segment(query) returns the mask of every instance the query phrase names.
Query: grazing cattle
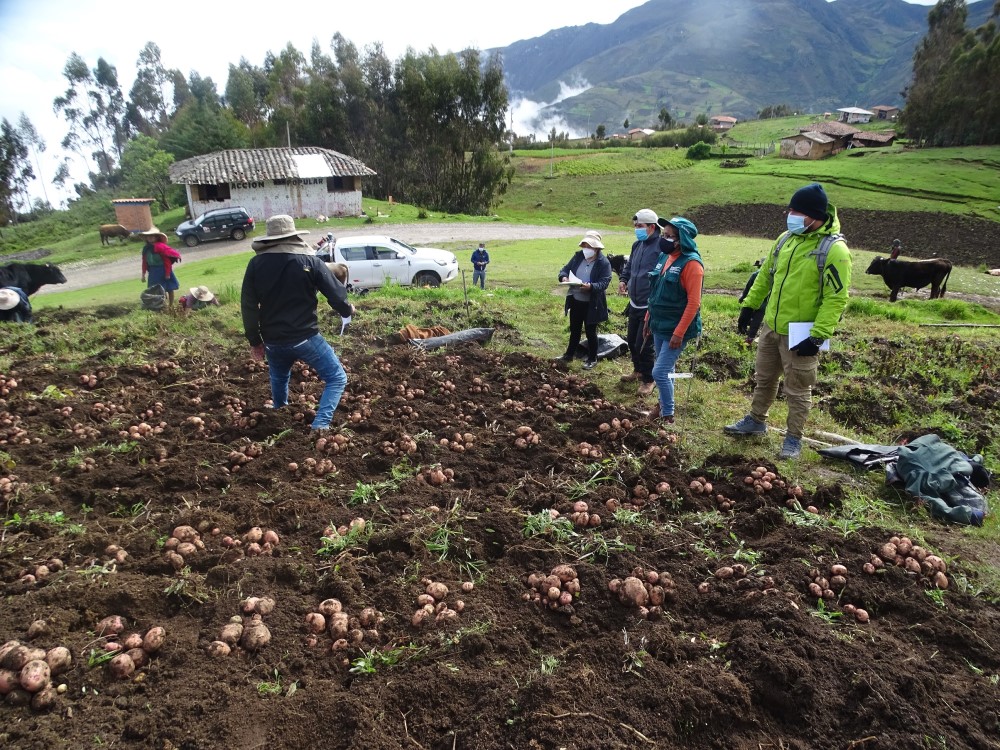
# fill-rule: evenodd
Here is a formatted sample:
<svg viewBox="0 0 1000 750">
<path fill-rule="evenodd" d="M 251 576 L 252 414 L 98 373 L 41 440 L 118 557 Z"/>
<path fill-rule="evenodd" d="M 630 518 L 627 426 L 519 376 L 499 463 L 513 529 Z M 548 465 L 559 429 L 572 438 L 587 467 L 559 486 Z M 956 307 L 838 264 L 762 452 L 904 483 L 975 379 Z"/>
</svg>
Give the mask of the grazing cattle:
<svg viewBox="0 0 1000 750">
<path fill-rule="evenodd" d="M 130 230 L 119 224 L 106 224 L 100 226 L 99 230 L 102 246 L 106 245 L 110 246 L 110 239 L 113 237 L 118 237 L 120 243 L 125 241 L 130 235 Z"/>
<path fill-rule="evenodd" d="M 61 284 L 66 283 L 67 279 L 58 267 L 50 263 L 42 264 L 32 264 L 20 262 L 14 262 L 0 266 L 0 287 L 16 287 L 21 289 L 29 296 L 35 293 L 42 286 L 46 284 Z"/>
<path fill-rule="evenodd" d="M 896 301 L 899 291 L 904 288 L 920 289 L 931 285 L 930 299 L 943 298 L 946 291 L 946 285 L 952 266 L 950 261 L 940 258 L 918 261 L 894 260 L 876 257 L 865 272 L 872 275 L 881 275 L 885 283 L 891 291 L 890 302 Z"/>
<path fill-rule="evenodd" d="M 624 255 L 616 254 L 607 254 L 607 258 L 614 272 L 620 277 L 628 258 Z"/>
</svg>

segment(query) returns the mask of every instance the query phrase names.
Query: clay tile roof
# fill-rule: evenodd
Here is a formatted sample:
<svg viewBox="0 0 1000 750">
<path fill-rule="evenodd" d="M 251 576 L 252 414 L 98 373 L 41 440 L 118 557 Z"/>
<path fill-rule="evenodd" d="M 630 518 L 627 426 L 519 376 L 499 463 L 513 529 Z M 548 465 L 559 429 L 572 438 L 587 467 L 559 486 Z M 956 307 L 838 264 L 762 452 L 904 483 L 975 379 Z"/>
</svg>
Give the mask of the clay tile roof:
<svg viewBox="0 0 1000 750">
<path fill-rule="evenodd" d="M 882 143 L 887 143 L 893 141 L 898 136 L 893 132 L 859 132 L 853 135 L 853 140 L 858 141 L 864 141 Z"/>
<path fill-rule="evenodd" d="M 711 121 L 722 122 L 730 122 L 735 123 L 737 122 L 737 118 L 729 116 L 723 116 L 714 116 L 710 118 Z"/>
<path fill-rule="evenodd" d="M 806 127 L 800 128 L 800 132 L 816 132 L 823 133 L 834 136 L 840 136 L 851 135 L 855 133 L 860 132 L 859 129 L 845 123 L 834 121 L 823 122 L 815 123 Z"/>
<path fill-rule="evenodd" d="M 834 137 L 820 132 L 809 131 L 799 134 L 802 136 L 817 143 L 823 144 L 832 142 L 836 140 Z"/>
<path fill-rule="evenodd" d="M 169 168 L 170 180 L 176 184 L 213 184 L 280 179 L 338 176 L 369 176 L 377 174 L 357 159 L 332 150 L 315 147 L 295 147 L 290 148 L 231 149 L 194 157 L 174 163 Z"/>
</svg>

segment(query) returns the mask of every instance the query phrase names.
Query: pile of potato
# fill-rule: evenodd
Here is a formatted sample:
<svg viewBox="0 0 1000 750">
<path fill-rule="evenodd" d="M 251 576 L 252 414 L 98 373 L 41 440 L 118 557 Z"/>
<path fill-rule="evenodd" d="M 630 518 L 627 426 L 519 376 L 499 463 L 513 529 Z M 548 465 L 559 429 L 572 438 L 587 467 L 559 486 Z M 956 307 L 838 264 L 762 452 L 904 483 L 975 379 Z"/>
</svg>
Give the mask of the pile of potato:
<svg viewBox="0 0 1000 750">
<path fill-rule="evenodd" d="M 11 375 L 4 375 L 0 374 L 0 397 L 7 397 L 12 391 L 18 387 L 18 381 Z"/>
<path fill-rule="evenodd" d="M 0 445 L 11 444 L 30 444 L 32 439 L 28 437 L 28 431 L 22 427 L 22 417 L 3 410 L 0 414 Z"/>
<path fill-rule="evenodd" d="M 693 494 L 697 495 L 699 494 L 710 495 L 714 492 L 714 488 L 711 482 L 704 476 L 699 476 L 689 482 L 689 488 Z"/>
<path fill-rule="evenodd" d="M 577 450 L 580 455 L 585 458 L 602 459 L 604 456 L 603 448 L 599 445 L 594 445 L 586 441 L 582 441 L 577 445 Z"/>
<path fill-rule="evenodd" d="M 399 417 L 404 420 L 414 420 L 420 417 L 420 412 L 418 411 L 408 404 L 404 404 L 404 405 L 397 407 L 385 409 L 384 414 L 389 418 Z M 419 392 L 423 395 L 423 390 Z"/>
<path fill-rule="evenodd" d="M 172 360 L 168 359 L 153 363 L 145 363 L 140 366 L 140 371 L 144 374 L 157 376 L 161 371 L 166 371 L 179 368 L 178 364 Z"/>
<path fill-rule="evenodd" d="M 465 602 L 458 598 L 450 608 L 446 600 L 450 592 L 448 585 L 424 577 L 421 581 L 425 591 L 416 597 L 416 603 L 419 607 L 414 613 L 411 619 L 411 624 L 415 627 L 419 627 L 428 622 L 432 617 L 436 623 L 444 623 L 456 620 L 465 608 Z M 474 589 L 474 583 L 468 581 L 461 584 L 462 593 L 471 593 Z"/>
<path fill-rule="evenodd" d="M 166 631 L 162 626 L 153 626 L 144 633 L 135 632 L 122 636 L 126 629 L 124 618 L 118 615 L 110 615 L 98 622 L 95 628 L 96 635 L 104 639 L 104 650 L 117 653 L 108 663 L 108 669 L 113 676 L 119 679 L 127 679 L 137 670 L 147 665 L 151 657 L 159 652 L 165 643 Z"/>
<path fill-rule="evenodd" d="M 125 407 L 111 402 L 96 402 L 91 406 L 90 415 L 95 421 L 105 422 L 109 421 L 126 411 Z"/>
<path fill-rule="evenodd" d="M 671 448 L 668 446 L 664 446 L 653 444 L 648 447 L 646 453 L 647 460 L 652 464 L 661 466 L 667 464 L 671 453 Z M 670 440 L 668 436 L 667 441 L 669 443 L 676 442 L 676 439 Z"/>
<path fill-rule="evenodd" d="M 886 563 L 905 568 L 908 573 L 924 578 L 929 584 L 939 589 L 947 589 L 949 585 L 946 562 L 942 558 L 915 544 L 907 537 L 894 536 L 879 549 L 878 554 L 872 554 L 870 562 L 865 564 L 864 569 L 866 573 L 873 574 Z"/>
<path fill-rule="evenodd" d="M 19 490 L 20 486 L 17 475 L 10 474 L 4 477 L 0 477 L 0 499 L 8 500 L 14 497 Z M 0 441 L 1 445 L 4 441 Z"/>
<path fill-rule="evenodd" d="M 450 468 L 442 468 L 439 463 L 429 467 L 416 475 L 416 480 L 424 482 L 433 486 L 440 486 L 454 481 L 454 470 Z"/>
<path fill-rule="evenodd" d="M 52 574 L 63 570 L 65 566 L 63 561 L 59 558 L 53 557 L 44 562 L 32 567 L 21 569 L 19 576 L 19 581 L 24 584 L 31 585 L 45 580 Z"/>
<path fill-rule="evenodd" d="M 350 442 L 350 437 L 339 432 L 334 434 L 321 436 L 317 438 L 314 447 L 318 453 L 335 454 L 345 451 L 348 447 Z"/>
<path fill-rule="evenodd" d="M 474 434 L 469 432 L 463 433 L 456 432 L 449 438 L 446 437 L 439 440 L 439 444 L 443 447 L 458 453 L 463 453 L 473 448 L 475 443 L 475 438 Z"/>
<path fill-rule="evenodd" d="M 630 419 L 623 419 L 613 418 L 610 423 L 606 422 L 601 423 L 598 427 L 597 432 L 600 436 L 612 440 L 619 440 L 634 427 Z"/>
<path fill-rule="evenodd" d="M 718 568 L 713 572 L 713 578 L 720 583 L 734 583 L 736 588 L 741 591 L 759 592 L 768 595 L 775 595 L 781 593 L 777 587 L 774 578 L 768 575 L 749 575 L 749 571 L 743 563 L 734 563 L 730 565 L 725 565 Z M 708 594 L 712 589 L 712 582 L 704 581 L 697 586 L 700 594 Z"/>
<path fill-rule="evenodd" d="M 317 611 L 309 612 L 305 617 L 305 625 L 307 630 L 306 647 L 314 648 L 320 645 L 320 638 L 324 633 L 329 636 L 330 641 L 326 647 L 332 653 L 342 656 L 342 665 L 346 666 L 350 663 L 345 652 L 352 647 L 360 648 L 365 645 L 372 647 L 378 646 L 381 637 L 378 629 L 384 622 L 384 615 L 373 607 L 364 607 L 356 617 L 345 610 L 339 599 L 331 598 L 319 603 Z"/>
<path fill-rule="evenodd" d="M 349 525 L 342 525 L 335 528 L 331 526 L 326 527 L 323 532 L 323 537 L 328 538 L 341 537 L 346 536 L 353 531 L 364 531 L 366 526 L 366 522 L 364 518 L 358 517 L 351 520 Z"/>
<path fill-rule="evenodd" d="M 662 616 L 662 607 L 674 602 L 677 596 L 674 582 L 668 572 L 647 571 L 640 567 L 635 567 L 630 576 L 621 579 L 615 578 L 610 581 L 608 587 L 610 591 L 618 596 L 620 602 L 627 606 L 637 608 L 639 616 L 645 619 L 655 620 Z"/>
<path fill-rule="evenodd" d="M 228 471 L 234 473 L 239 471 L 242 466 L 263 455 L 264 449 L 260 444 L 255 443 L 251 443 L 242 447 L 238 450 L 233 450 L 228 454 L 227 459 L 229 464 Z"/>
<path fill-rule="evenodd" d="M 522 594 L 522 600 L 532 602 L 562 614 L 573 615 L 575 611 L 573 604 L 574 600 L 579 597 L 581 586 L 576 569 L 566 563 L 555 566 L 548 575 L 540 573 L 532 573 L 527 578 L 527 584 L 530 590 Z"/>
<path fill-rule="evenodd" d="M 69 670 L 72 664 L 72 655 L 66 647 L 58 646 L 46 650 L 27 646 L 16 640 L 11 640 L 0 646 L 0 694 L 10 706 L 29 706 L 38 711 L 46 710 L 54 706 L 58 695 L 66 691 L 66 684 L 52 685 L 52 678 Z M 46 621 L 35 621 L 29 629 L 28 634 L 29 639 L 49 633 Z"/>
<path fill-rule="evenodd" d="M 481 377 L 477 376 L 472 379 L 472 384 L 469 390 L 473 393 L 489 393 L 492 389 L 490 383 L 485 382 Z"/>
<path fill-rule="evenodd" d="M 250 652 L 256 652 L 264 648 L 271 641 L 271 634 L 262 618 L 274 610 L 275 602 L 272 598 L 251 596 L 241 602 L 241 606 L 244 616 L 236 615 L 222 628 L 218 639 L 210 643 L 207 650 L 210 656 L 228 656 L 237 645 Z"/>
<path fill-rule="evenodd" d="M 402 455 L 402 456 L 415 454 L 418 446 L 416 441 L 411 435 L 404 433 L 401 437 L 394 441 L 384 441 L 380 444 L 379 448 L 383 455 L 390 456 Z"/>
<path fill-rule="evenodd" d="M 79 384 L 89 389 L 93 389 L 98 385 L 99 379 L 106 377 L 106 373 L 101 372 L 97 374 L 90 373 L 86 374 L 81 374 L 79 377 Z"/>
<path fill-rule="evenodd" d="M 205 550 L 205 544 L 201 537 L 200 532 L 190 525 L 179 525 L 173 529 L 171 535 L 164 544 L 164 558 L 174 569 L 179 571 L 185 567 L 187 558 L 194 556 L 197 552 Z"/>
<path fill-rule="evenodd" d="M 530 426 L 522 425 L 515 429 L 514 447 L 520 450 L 524 450 L 533 445 L 538 445 L 540 441 L 540 435 L 532 430 Z"/>
<path fill-rule="evenodd" d="M 577 500 L 573 505 L 572 511 L 568 516 L 575 526 L 582 528 L 599 526 L 602 520 L 599 514 L 590 512 L 590 508 L 588 502 L 581 500 Z"/>
</svg>

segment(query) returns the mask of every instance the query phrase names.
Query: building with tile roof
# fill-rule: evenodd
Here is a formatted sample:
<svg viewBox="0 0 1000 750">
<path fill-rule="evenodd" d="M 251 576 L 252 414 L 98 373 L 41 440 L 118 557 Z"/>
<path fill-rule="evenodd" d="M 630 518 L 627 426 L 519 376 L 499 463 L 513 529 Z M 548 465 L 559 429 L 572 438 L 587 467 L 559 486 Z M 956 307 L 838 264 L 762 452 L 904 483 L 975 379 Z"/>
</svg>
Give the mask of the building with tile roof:
<svg viewBox="0 0 1000 750">
<path fill-rule="evenodd" d="M 197 216 L 211 209 L 242 205 L 253 216 L 263 219 L 279 214 L 287 214 L 297 218 L 324 216 L 357 216 L 361 214 L 362 178 L 377 174 L 359 160 L 332 150 L 315 147 L 294 147 L 290 148 L 233 149 L 198 156 L 176 162 L 168 169 L 172 183 L 185 185 L 189 209 L 192 216 Z"/>
</svg>

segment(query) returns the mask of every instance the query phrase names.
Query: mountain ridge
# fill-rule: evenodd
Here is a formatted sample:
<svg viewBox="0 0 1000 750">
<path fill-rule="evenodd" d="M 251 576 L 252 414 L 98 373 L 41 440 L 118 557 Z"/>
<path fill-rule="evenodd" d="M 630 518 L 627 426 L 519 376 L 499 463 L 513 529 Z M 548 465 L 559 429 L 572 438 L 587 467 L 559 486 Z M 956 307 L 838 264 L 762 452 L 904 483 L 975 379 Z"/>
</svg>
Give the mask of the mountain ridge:
<svg viewBox="0 0 1000 750">
<path fill-rule="evenodd" d="M 589 89 L 545 107 L 540 114 L 564 118 L 573 130 L 593 129 L 603 122 L 611 133 L 628 117 L 632 126 L 653 126 L 663 106 L 676 119 L 691 121 L 698 114 L 729 114 L 745 120 L 767 105 L 786 104 L 799 111 L 824 111 L 846 106 L 903 105 L 902 93 L 911 78 L 913 52 L 926 32 L 930 6 L 914 5 L 898 0 L 732 0 L 652 0 L 626 12 L 612 23 L 565 27 L 497 49 L 503 59 L 508 85 L 513 95 L 538 102 L 554 102 L 563 84 Z M 980 0 L 969 4 L 969 27 L 977 27 L 988 19 L 993 0 Z"/>
</svg>

